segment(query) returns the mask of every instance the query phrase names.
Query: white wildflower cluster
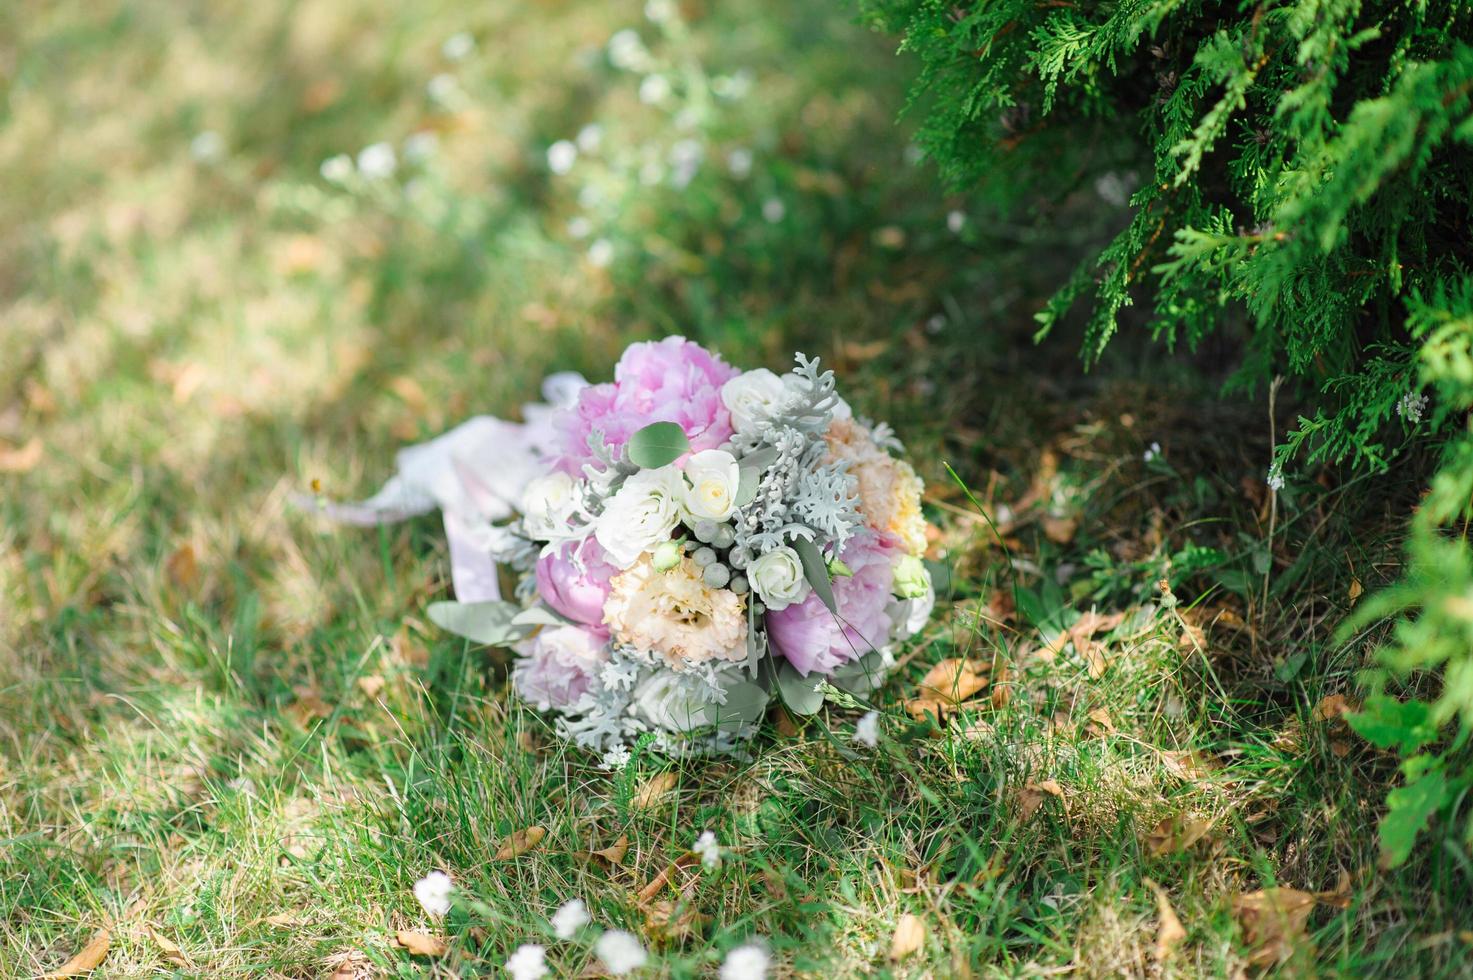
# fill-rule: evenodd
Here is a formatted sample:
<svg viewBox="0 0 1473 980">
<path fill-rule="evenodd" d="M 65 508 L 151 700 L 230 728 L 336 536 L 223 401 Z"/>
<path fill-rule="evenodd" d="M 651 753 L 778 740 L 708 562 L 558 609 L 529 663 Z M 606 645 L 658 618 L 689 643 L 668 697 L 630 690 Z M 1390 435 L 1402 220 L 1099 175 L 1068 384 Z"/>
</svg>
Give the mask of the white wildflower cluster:
<svg viewBox="0 0 1473 980">
<path fill-rule="evenodd" d="M 627 766 L 635 746 L 670 756 L 743 754 L 775 697 L 809 714 L 828 696 L 869 694 L 889 662 L 889 646 L 921 629 L 933 606 L 934 590 L 922 556 L 928 544 L 919 481 L 889 427 L 857 418 L 836 390 L 834 374 L 800 353 L 786 375 L 760 369 L 743 372 L 683 337 L 630 345 L 616 367 L 612 384 L 546 385 L 547 406 L 527 406 L 525 426 L 488 419 L 401 454 L 401 475 L 374 500 L 412 514 L 401 497 L 416 486 L 444 507 L 459 602 L 431 607 L 433 621 L 478 643 L 513 647 L 512 684 L 525 703 L 552 714 L 559 736 L 599 757 L 607 770 Z M 516 573 L 515 601 L 500 599 L 497 564 Z"/>
<path fill-rule="evenodd" d="M 1429 401 L 1429 396 L 1413 391 L 1408 391 L 1398 401 L 1395 408 L 1397 415 L 1411 425 L 1416 425 L 1421 421 Z"/>
</svg>

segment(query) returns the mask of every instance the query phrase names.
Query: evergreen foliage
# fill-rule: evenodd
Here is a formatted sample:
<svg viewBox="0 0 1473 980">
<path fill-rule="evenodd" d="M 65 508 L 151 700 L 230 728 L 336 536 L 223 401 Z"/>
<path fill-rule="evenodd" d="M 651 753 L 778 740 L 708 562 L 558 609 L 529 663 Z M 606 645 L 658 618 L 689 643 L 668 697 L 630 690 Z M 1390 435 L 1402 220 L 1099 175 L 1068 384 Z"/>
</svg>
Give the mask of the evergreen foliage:
<svg viewBox="0 0 1473 980">
<path fill-rule="evenodd" d="M 1468 427 L 1473 381 L 1473 5 L 1447 0 L 1285 0 L 1274 2 L 1003 0 L 859 0 L 870 24 L 897 35 L 922 64 L 914 98 L 925 106 L 919 139 L 949 180 L 1009 209 L 1064 196 L 1093 180 L 1136 176 L 1128 225 L 1083 262 L 1037 317 L 1045 334 L 1076 305 L 1089 308 L 1083 357 L 1092 362 L 1121 327 L 1141 322 L 1167 345 L 1193 347 L 1215 330 L 1242 324 L 1248 340 L 1230 387 L 1252 388 L 1281 373 L 1316 395 L 1318 406 L 1279 446 L 1276 463 L 1287 473 L 1320 461 L 1384 470 L 1413 438 L 1438 442 L 1443 465 L 1415 518 L 1407 577 L 1366 605 L 1356 622 L 1397 614 L 1403 617 L 1379 660 L 1394 678 L 1439 670 L 1437 693 L 1424 702 L 1373 696 L 1358 728 L 1403 755 L 1407 785 L 1393 792 L 1382 835 L 1388 861 L 1404 860 L 1428 815 L 1452 810 L 1473 782 L 1465 745 L 1473 731 L 1473 554 L 1463 537 L 1473 497 L 1473 440 Z"/>
</svg>

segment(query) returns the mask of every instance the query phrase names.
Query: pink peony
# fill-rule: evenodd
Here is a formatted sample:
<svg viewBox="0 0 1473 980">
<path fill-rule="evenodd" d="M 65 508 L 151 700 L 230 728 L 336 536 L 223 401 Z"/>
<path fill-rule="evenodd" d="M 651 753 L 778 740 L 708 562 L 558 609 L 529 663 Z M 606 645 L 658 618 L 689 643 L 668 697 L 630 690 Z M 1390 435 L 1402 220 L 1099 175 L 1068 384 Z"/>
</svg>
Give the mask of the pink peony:
<svg viewBox="0 0 1473 980">
<path fill-rule="evenodd" d="M 722 384 L 741 373 L 704 348 L 679 336 L 629 345 L 616 366 L 614 382 L 582 388 L 574 405 L 560 413 L 554 423 L 560 442 L 561 454 L 556 464 L 566 472 L 577 476 L 583 464 L 594 461 L 588 446 L 589 435 L 597 429 L 614 452 L 622 448 L 633 433 L 658 420 L 680 424 L 695 451 L 716 448 L 733 436 L 730 415 L 719 394 Z"/>
<path fill-rule="evenodd" d="M 835 577 L 832 584 L 839 615 L 830 612 L 816 593 L 810 592 L 803 601 L 766 614 L 765 622 L 772 647 L 805 677 L 814 671 L 826 675 L 844 663 L 854 660 L 890 642 L 893 624 L 886 607 L 890 606 L 894 565 L 904 551 L 896 540 L 865 531 L 851 539 L 840 556 L 853 572 L 853 577 Z"/>
<path fill-rule="evenodd" d="M 603 548 L 590 537 L 579 544 L 567 543 L 556 551 L 545 554 L 538 560 L 535 570 L 538 594 L 549 607 L 564 617 L 585 625 L 601 628 L 604 618 L 604 605 L 610 591 L 610 580 L 620 570 L 607 561 Z"/>
<path fill-rule="evenodd" d="M 608 657 L 606 635 L 580 626 L 542 628 L 532 639 L 519 647 L 520 656 L 513 669 L 513 682 L 519 694 L 541 710 L 566 709 L 574 705 L 593 685 L 596 673 Z"/>
</svg>

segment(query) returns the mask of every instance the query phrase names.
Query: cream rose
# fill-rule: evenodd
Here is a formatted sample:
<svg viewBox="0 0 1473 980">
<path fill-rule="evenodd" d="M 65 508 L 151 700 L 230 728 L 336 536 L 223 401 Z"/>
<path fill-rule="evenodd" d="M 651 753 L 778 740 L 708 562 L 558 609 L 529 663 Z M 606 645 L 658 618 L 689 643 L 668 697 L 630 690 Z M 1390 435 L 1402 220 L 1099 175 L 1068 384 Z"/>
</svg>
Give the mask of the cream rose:
<svg viewBox="0 0 1473 980">
<path fill-rule="evenodd" d="M 693 520 L 707 520 L 723 523 L 733 512 L 740 481 L 740 469 L 735 456 L 722 450 L 712 449 L 692 454 L 684 466 L 684 475 L 688 484 L 684 492 L 684 509 Z"/>
<path fill-rule="evenodd" d="M 521 505 L 526 533 L 535 540 L 551 540 L 567 534 L 569 520 L 579 506 L 580 498 L 576 481 L 566 473 L 554 472 L 532 480 L 523 491 Z"/>
<path fill-rule="evenodd" d="M 804 599 L 811 588 L 804 574 L 801 561 L 796 551 L 788 546 L 781 546 L 763 554 L 750 563 L 746 572 L 751 587 L 769 610 L 777 611 Z"/>
<path fill-rule="evenodd" d="M 741 374 L 725 383 L 720 390 L 721 400 L 731 414 L 732 425 L 738 433 L 751 433 L 761 428 L 769 417 L 778 411 L 788 398 L 789 389 L 783 378 L 766 369 L 756 369 Z"/>
<path fill-rule="evenodd" d="M 617 493 L 610 499 L 595 525 L 595 537 L 614 563 L 621 568 L 627 568 L 634 564 L 644 552 L 651 551 L 660 543 L 669 538 L 680 518 L 685 485 L 682 475 L 672 464 L 656 469 L 642 470 L 629 477 Z"/>
</svg>

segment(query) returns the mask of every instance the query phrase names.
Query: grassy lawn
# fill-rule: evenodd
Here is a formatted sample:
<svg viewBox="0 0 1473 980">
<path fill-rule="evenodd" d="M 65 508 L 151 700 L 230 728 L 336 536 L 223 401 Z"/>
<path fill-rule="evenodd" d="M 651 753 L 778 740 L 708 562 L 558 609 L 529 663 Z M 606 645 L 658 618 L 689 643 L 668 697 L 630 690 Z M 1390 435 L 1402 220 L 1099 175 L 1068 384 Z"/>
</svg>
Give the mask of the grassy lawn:
<svg viewBox="0 0 1473 980">
<path fill-rule="evenodd" d="M 1453 832 L 1436 827 L 1403 870 L 1378 871 L 1375 824 L 1396 767 L 1337 718 L 1378 635 L 1334 643 L 1334 628 L 1360 595 L 1393 578 L 1401 526 L 1416 499 L 1418 463 L 1380 482 L 1306 473 L 1273 498 L 1262 483 L 1271 445 L 1296 406 L 1215 398 L 1223 358 L 1127 347 L 1086 376 L 1063 333 L 1034 348 L 1031 315 L 1071 266 L 1074 249 L 1119 225 L 1112 193 L 1085 187 L 1050 216 L 1058 237 L 992 220 L 987 201 L 950 198 L 910 148 L 901 114 L 909 65 L 836 3 L 683 4 L 676 19 L 652 22 L 635 2 L 53 2 L 0 10 L 0 976 L 45 975 L 108 929 L 102 976 L 493 976 L 522 942 L 544 942 L 554 976 L 597 975 L 596 929 L 628 928 L 653 951 L 648 975 L 713 976 L 728 950 L 761 936 L 780 976 L 1149 975 L 1473 976 L 1473 867 Z M 935 554 L 953 567 L 947 600 L 881 693 L 882 740 L 871 750 L 850 739 L 858 711 L 834 706 L 805 725 L 776 713 L 749 760 L 674 764 L 646 755 L 614 775 L 560 744 L 537 714 L 508 697 L 505 652 L 476 649 L 429 626 L 423 608 L 450 587 L 442 533 L 433 517 L 380 532 L 327 528 L 291 503 L 299 492 L 361 497 L 390 473 L 393 450 L 479 412 L 514 414 L 552 369 L 603 377 L 628 341 L 671 333 L 701 340 L 741 366 L 784 368 L 795 348 L 826 359 L 857 409 L 893 422 L 928 481 Z M 928 716 L 911 703 L 928 668 L 966 657 L 986 682 L 967 705 Z M 427 918 L 411 889 L 435 868 L 456 878 L 460 900 L 443 922 Z M 571 942 L 554 940 L 547 919 L 570 898 L 585 900 L 596 924 Z M 399 929 L 442 936 L 443 956 L 415 956 L 394 941 Z M 688 861 L 704 829 L 724 848 L 717 869 Z M 526 854 L 507 844 L 529 826 L 546 833 Z"/>
</svg>

